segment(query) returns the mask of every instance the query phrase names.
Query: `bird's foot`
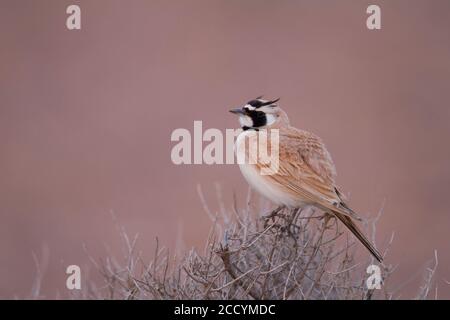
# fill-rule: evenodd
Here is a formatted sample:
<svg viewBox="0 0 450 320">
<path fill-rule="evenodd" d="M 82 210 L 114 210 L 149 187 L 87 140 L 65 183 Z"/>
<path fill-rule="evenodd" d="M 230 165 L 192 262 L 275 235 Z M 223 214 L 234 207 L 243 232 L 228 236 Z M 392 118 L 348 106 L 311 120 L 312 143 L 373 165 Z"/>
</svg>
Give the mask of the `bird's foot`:
<svg viewBox="0 0 450 320">
<path fill-rule="evenodd" d="M 297 224 L 296 220 L 303 210 L 302 208 L 297 208 L 299 209 L 295 209 L 288 214 L 284 219 L 285 219 L 285 223 L 284 227 L 281 228 L 281 231 L 286 232 L 287 234 L 295 239 L 301 229 L 301 226 Z"/>
<path fill-rule="evenodd" d="M 286 207 L 284 206 L 279 206 L 273 210 L 268 214 L 263 216 L 262 219 L 263 221 L 264 219 L 264 228 L 267 228 L 267 226 L 270 220 L 272 220 L 273 223 L 275 221 L 275 217 L 278 216 L 279 212 L 283 210 Z"/>
</svg>

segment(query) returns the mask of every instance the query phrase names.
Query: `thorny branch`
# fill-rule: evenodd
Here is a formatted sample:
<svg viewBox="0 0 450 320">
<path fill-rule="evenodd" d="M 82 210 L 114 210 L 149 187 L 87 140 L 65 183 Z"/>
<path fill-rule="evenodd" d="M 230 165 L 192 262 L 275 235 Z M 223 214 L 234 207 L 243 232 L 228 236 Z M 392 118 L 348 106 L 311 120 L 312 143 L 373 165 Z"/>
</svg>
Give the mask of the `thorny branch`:
<svg viewBox="0 0 450 320">
<path fill-rule="evenodd" d="M 161 247 L 157 238 L 153 260 L 146 264 L 136 251 L 136 238 L 130 239 L 121 228 L 127 251 L 122 264 L 109 257 L 104 263 L 99 263 L 91 259 L 95 267 L 100 271 L 104 281 L 103 286 L 88 285 L 79 298 L 144 299 L 248 299 L 252 300 L 267 299 L 391 299 L 395 293 L 389 290 L 387 283 L 394 268 L 386 265 L 381 265 L 383 285 L 381 290 L 368 290 L 366 284 L 367 275 L 366 270 L 367 266 L 375 262 L 366 252 L 357 255 L 354 240 L 333 217 L 324 218 L 323 213 L 315 209 L 293 210 L 283 208 L 268 219 L 264 219 L 265 210 L 252 211 L 250 197 L 248 195 L 246 208 L 239 209 L 234 198 L 231 210 L 227 211 L 224 203 L 220 204 L 218 213 L 214 213 L 207 204 L 199 186 L 198 191 L 205 210 L 212 221 L 212 228 L 206 241 L 204 252 L 200 254 L 194 249 L 187 252 L 181 260 L 175 260 L 165 248 Z M 417 298 L 427 299 L 431 290 L 437 265 L 437 254 L 434 267 L 429 268 Z M 375 223 L 371 223 L 369 233 L 375 241 Z M 384 256 L 393 240 L 393 236 L 385 246 Z M 216 187 L 221 202 L 220 188 Z"/>
</svg>

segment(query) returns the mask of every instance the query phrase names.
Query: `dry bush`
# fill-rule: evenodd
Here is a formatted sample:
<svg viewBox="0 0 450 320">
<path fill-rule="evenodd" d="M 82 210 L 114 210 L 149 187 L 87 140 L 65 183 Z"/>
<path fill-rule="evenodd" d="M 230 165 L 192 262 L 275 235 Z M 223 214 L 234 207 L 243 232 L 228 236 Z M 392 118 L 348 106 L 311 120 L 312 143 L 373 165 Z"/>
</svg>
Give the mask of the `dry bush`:
<svg viewBox="0 0 450 320">
<path fill-rule="evenodd" d="M 120 262 L 110 257 L 102 264 L 92 259 L 93 263 L 103 276 L 104 284 L 98 287 L 92 283 L 76 298 L 119 299 L 249 299 L 254 300 L 267 299 L 393 299 L 393 293 L 387 290 L 386 282 L 393 271 L 392 267 L 381 265 L 383 284 L 381 290 L 368 290 L 366 283 L 368 276 L 366 269 L 368 265 L 376 263 L 373 258 L 363 261 L 355 257 L 355 249 L 358 245 L 344 228 L 335 218 L 325 219 L 323 213 L 313 209 L 297 210 L 283 209 L 272 218 L 264 218 L 261 212 L 253 213 L 249 205 L 244 209 L 233 208 L 229 213 L 221 203 L 219 214 L 213 214 L 208 208 L 200 189 L 198 189 L 206 211 L 214 222 L 202 254 L 193 249 L 186 253 L 181 260 L 170 255 L 167 249 L 160 247 L 157 239 L 153 260 L 146 264 L 136 251 L 136 237 L 132 240 L 122 231 L 127 250 L 124 261 Z M 428 269 L 424 284 L 421 288 L 418 297 L 422 299 L 428 298 L 437 264 L 437 259 L 435 266 Z M 372 232 L 375 232 L 375 219 L 372 223 Z"/>
</svg>

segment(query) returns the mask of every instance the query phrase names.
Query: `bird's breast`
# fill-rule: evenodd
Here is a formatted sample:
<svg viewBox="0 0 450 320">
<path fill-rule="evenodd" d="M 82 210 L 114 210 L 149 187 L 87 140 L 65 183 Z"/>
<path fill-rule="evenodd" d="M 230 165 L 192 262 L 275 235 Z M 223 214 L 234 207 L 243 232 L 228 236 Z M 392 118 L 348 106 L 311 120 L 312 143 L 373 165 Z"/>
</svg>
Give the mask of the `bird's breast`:
<svg viewBox="0 0 450 320">
<path fill-rule="evenodd" d="M 248 139 L 257 134 L 257 132 L 248 130 L 241 133 L 237 138 L 235 148 L 240 169 L 242 174 L 251 187 L 259 193 L 276 204 L 291 207 L 302 207 L 306 204 L 297 197 L 296 197 L 283 186 L 279 184 L 272 178 L 270 176 L 261 174 L 260 166 L 256 164 L 251 163 L 248 158 L 248 153 L 256 152 L 257 144 L 256 140 Z M 245 158 L 245 162 L 241 160 Z"/>
</svg>

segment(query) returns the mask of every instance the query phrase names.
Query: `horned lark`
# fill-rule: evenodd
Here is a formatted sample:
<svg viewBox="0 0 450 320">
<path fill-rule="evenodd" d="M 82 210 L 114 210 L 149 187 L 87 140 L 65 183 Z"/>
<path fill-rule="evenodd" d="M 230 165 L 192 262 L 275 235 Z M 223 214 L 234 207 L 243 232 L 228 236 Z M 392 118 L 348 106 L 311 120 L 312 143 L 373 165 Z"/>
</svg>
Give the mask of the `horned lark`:
<svg viewBox="0 0 450 320">
<path fill-rule="evenodd" d="M 278 129 L 279 139 L 279 166 L 277 171 L 269 175 L 262 175 L 261 170 L 266 164 L 257 161 L 241 163 L 239 165 L 242 173 L 251 187 L 276 204 L 290 208 L 302 208 L 308 206 L 315 206 L 327 213 L 335 216 L 345 225 L 379 262 L 383 261 L 382 256 L 352 220 L 361 220 L 358 216 L 345 202 L 343 195 L 338 189 L 335 182 L 336 174 L 335 166 L 329 153 L 320 138 L 309 132 L 290 126 L 288 116 L 277 104 L 279 99 L 270 101 L 259 98 L 248 102 L 241 108 L 231 110 L 229 111 L 239 116 L 239 121 L 243 130 L 239 135 L 236 141 L 236 150 L 239 159 L 239 153 L 248 153 L 257 146 L 249 145 L 247 138 L 253 135 L 257 135 L 260 129 Z"/>
</svg>

